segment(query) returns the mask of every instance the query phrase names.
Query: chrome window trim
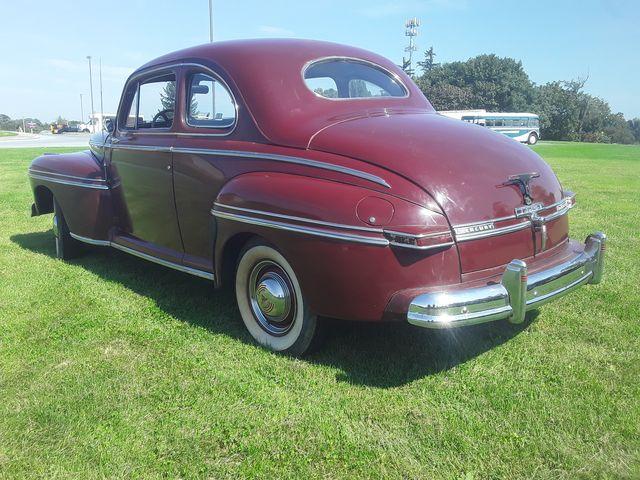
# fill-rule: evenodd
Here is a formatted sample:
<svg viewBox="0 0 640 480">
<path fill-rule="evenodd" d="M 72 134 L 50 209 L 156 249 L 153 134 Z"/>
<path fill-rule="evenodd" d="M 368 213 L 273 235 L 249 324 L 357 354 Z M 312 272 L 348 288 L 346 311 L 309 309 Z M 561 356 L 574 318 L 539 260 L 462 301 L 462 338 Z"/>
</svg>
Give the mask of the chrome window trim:
<svg viewBox="0 0 640 480">
<path fill-rule="evenodd" d="M 149 77 L 144 80 L 152 80 L 161 77 L 163 71 L 173 74 L 175 78 L 176 88 L 176 93 L 178 90 L 178 75 L 177 64 L 168 64 L 138 72 L 134 72 L 127 80 L 123 89 L 123 95 L 121 96 L 116 114 L 116 126 L 115 133 L 119 135 L 124 132 L 128 135 L 140 133 L 137 121 L 139 111 L 140 91 L 140 78 L 152 73 L 161 72 L 158 75 Z M 120 116 L 124 94 L 128 89 L 130 85 L 135 82 L 136 84 L 136 124 L 134 128 L 126 128 L 122 129 L 120 125 Z M 175 125 L 175 117 L 170 128 L 164 127 L 155 130 L 160 130 L 153 133 L 171 133 Z M 152 127 L 140 132 L 146 134 L 148 130 L 154 130 Z M 177 98 L 174 102 L 174 114 L 177 101 Z"/>
<path fill-rule="evenodd" d="M 85 188 L 89 188 L 103 190 L 108 190 L 109 186 L 105 184 L 96 184 L 82 183 L 78 181 L 69 180 L 65 180 L 58 178 L 41 175 L 37 175 L 30 172 L 28 174 L 30 178 L 47 181 L 60 184 L 73 186 L 77 186 Z"/>
<path fill-rule="evenodd" d="M 234 108 L 235 114 L 233 123 L 229 126 L 217 128 L 213 127 L 206 127 L 195 125 L 189 123 L 188 105 L 189 101 L 189 91 L 185 90 L 186 96 L 184 106 L 184 120 L 186 125 L 193 128 L 225 131 L 229 129 L 229 133 L 234 130 L 237 123 L 239 109 L 234 95 L 226 82 L 217 74 L 210 69 L 205 69 L 207 70 L 206 74 L 209 75 L 223 86 L 231 98 Z M 188 72 L 185 76 L 185 89 L 191 88 L 186 79 L 190 77 L 195 73 L 192 72 Z M 189 68 L 204 68 L 200 66 L 197 67 L 193 65 Z M 213 135 L 208 133 L 204 135 Z M 182 64 L 186 66 L 189 64 Z M 197 73 L 203 73 L 202 71 Z M 217 135 L 223 135 L 222 133 Z"/>
<path fill-rule="evenodd" d="M 289 224 L 281 222 L 259 219 L 242 215 L 212 210 L 211 212 L 215 217 L 235 221 L 281 230 L 321 237 L 350 242 L 381 246 L 388 246 L 389 242 L 385 239 L 352 234 L 332 232 L 326 230 Z"/>
<path fill-rule="evenodd" d="M 85 243 L 97 246 L 109 246 L 124 252 L 166 267 L 213 281 L 216 276 L 212 273 L 178 264 L 150 255 L 120 244 L 106 240 L 98 240 L 82 236 L 69 232 L 72 238 Z"/>
<path fill-rule="evenodd" d="M 234 124 L 230 127 L 226 128 L 224 133 L 194 133 L 170 131 L 152 132 L 140 132 L 136 129 L 121 129 L 118 117 L 122 106 L 122 96 L 119 103 L 116 121 L 116 132 L 118 136 L 122 133 L 137 135 L 135 134 L 170 135 L 186 136 L 190 135 L 220 137 L 231 135 L 235 130 L 238 124 L 239 110 L 237 101 L 233 92 L 226 82 L 213 70 L 205 65 L 193 62 L 174 62 L 132 74 L 127 81 L 123 90 L 125 93 L 131 83 L 138 80 L 141 76 L 168 69 L 175 69 L 183 67 L 192 67 L 199 68 L 219 78 L 229 92 L 233 100 L 236 111 L 236 116 Z M 174 121 L 172 128 L 176 125 Z M 176 78 L 178 77 L 176 70 Z"/>
<path fill-rule="evenodd" d="M 375 228 L 334 223 L 295 216 L 275 213 L 252 209 L 228 205 L 217 202 L 216 201 L 213 206 L 250 213 L 267 216 L 313 224 L 343 229 L 347 229 L 363 231 L 375 233 L 383 233 L 383 230 L 379 228 Z M 214 214 L 215 210 L 211 210 L 211 213 Z"/>
<path fill-rule="evenodd" d="M 305 88 L 319 98 L 332 101 L 356 101 L 363 100 L 368 101 L 386 99 L 393 99 L 400 100 L 409 98 L 411 95 L 410 91 L 400 77 L 394 72 L 374 62 L 356 57 L 344 56 L 327 56 L 314 59 L 309 61 L 304 64 L 301 71 L 301 77 Z M 314 64 L 333 60 L 342 60 L 353 61 L 366 64 L 382 71 L 398 82 L 398 83 L 405 92 L 405 96 L 389 96 L 367 97 L 343 98 L 333 98 L 325 97 L 316 93 L 307 85 L 305 76 L 306 70 Z"/>
</svg>

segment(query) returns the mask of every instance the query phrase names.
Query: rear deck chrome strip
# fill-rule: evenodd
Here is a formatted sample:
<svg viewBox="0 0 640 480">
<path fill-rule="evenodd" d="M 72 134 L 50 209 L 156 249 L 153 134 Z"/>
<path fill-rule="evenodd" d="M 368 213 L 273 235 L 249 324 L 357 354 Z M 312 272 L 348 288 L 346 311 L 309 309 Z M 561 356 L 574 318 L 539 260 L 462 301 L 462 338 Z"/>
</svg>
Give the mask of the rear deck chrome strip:
<svg viewBox="0 0 640 480">
<path fill-rule="evenodd" d="M 222 212 L 217 210 L 210 211 L 215 217 L 235 221 L 276 229 L 288 231 L 350 242 L 358 243 L 381 246 L 389 246 L 388 239 L 371 237 L 361 235 L 333 232 L 327 230 L 290 224 L 286 223 L 246 216 L 233 213 Z"/>
<path fill-rule="evenodd" d="M 98 240 L 78 235 L 70 232 L 70 235 L 75 239 L 84 243 L 99 246 L 110 246 L 129 254 L 178 271 L 213 281 L 216 276 L 212 273 L 178 264 L 162 259 L 153 256 L 123 245 L 106 240 Z"/>
</svg>

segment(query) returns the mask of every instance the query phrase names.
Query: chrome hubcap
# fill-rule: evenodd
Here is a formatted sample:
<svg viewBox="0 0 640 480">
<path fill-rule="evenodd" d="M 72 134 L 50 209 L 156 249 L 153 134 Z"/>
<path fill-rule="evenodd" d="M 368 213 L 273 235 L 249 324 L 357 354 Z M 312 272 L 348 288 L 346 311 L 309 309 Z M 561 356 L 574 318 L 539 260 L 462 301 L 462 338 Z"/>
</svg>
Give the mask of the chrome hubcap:
<svg viewBox="0 0 640 480">
<path fill-rule="evenodd" d="M 59 229 L 57 215 L 54 215 L 53 218 L 53 232 L 55 237 L 58 238 L 59 236 Z"/>
<path fill-rule="evenodd" d="M 295 299 L 291 282 L 285 271 L 278 265 L 271 261 L 261 261 L 252 269 L 249 280 L 249 294 L 251 307 L 255 318 L 261 327 L 270 334 L 277 336 L 285 335 L 293 325 L 296 311 Z"/>
</svg>

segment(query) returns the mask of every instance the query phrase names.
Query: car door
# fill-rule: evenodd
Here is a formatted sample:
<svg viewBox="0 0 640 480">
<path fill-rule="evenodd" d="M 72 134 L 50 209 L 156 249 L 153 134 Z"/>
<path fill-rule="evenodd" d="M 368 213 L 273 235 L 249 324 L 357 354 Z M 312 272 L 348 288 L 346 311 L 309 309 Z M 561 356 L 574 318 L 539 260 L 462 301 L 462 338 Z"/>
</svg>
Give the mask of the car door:
<svg viewBox="0 0 640 480">
<path fill-rule="evenodd" d="M 129 84 L 121 110 L 125 113 L 118 120 L 118 128 L 112 141 L 111 164 L 113 176 L 120 187 L 124 220 L 120 222 L 120 230 L 116 242 L 158 257 L 178 263 L 182 260 L 183 250 L 174 201 L 173 182 L 173 162 L 171 148 L 173 133 L 173 121 L 176 99 L 176 71 L 169 70 L 154 73 Z"/>
<path fill-rule="evenodd" d="M 182 104 L 178 110 L 182 112 L 177 120 L 180 124 L 180 135 L 175 139 L 173 152 L 175 199 L 185 252 L 184 265 L 210 271 L 213 267 L 213 246 L 216 232 L 211 210 L 218 193 L 229 176 L 233 175 L 229 170 L 229 164 L 237 164 L 239 160 L 220 154 L 230 148 L 230 144 L 238 144 L 238 133 L 235 129 L 237 118 L 237 108 L 235 99 L 230 88 L 218 73 L 207 67 L 195 65 L 186 65 L 182 71 L 180 96 Z"/>
</svg>

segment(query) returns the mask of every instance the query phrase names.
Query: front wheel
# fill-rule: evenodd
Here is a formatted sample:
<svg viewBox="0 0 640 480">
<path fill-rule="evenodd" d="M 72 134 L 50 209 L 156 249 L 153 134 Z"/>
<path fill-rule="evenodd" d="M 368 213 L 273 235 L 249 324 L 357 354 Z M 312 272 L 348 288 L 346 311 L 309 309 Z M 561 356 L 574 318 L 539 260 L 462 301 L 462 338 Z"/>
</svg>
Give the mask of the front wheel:
<svg viewBox="0 0 640 480">
<path fill-rule="evenodd" d="M 251 336 L 261 345 L 274 351 L 298 356 L 304 354 L 311 346 L 316 336 L 318 323 L 317 316 L 310 312 L 303 296 L 298 279 L 291 266 L 279 251 L 262 242 L 250 242 L 241 252 L 236 271 L 235 286 L 237 301 L 242 319 Z"/>
<path fill-rule="evenodd" d="M 80 249 L 80 243 L 71 236 L 70 232 L 61 208 L 57 201 L 54 198 L 53 234 L 54 233 L 56 252 L 56 258 L 66 260 L 78 256 Z"/>
<path fill-rule="evenodd" d="M 527 143 L 530 145 L 534 145 L 537 143 L 538 139 L 538 137 L 536 133 L 531 133 L 528 138 L 528 139 Z"/>
</svg>

